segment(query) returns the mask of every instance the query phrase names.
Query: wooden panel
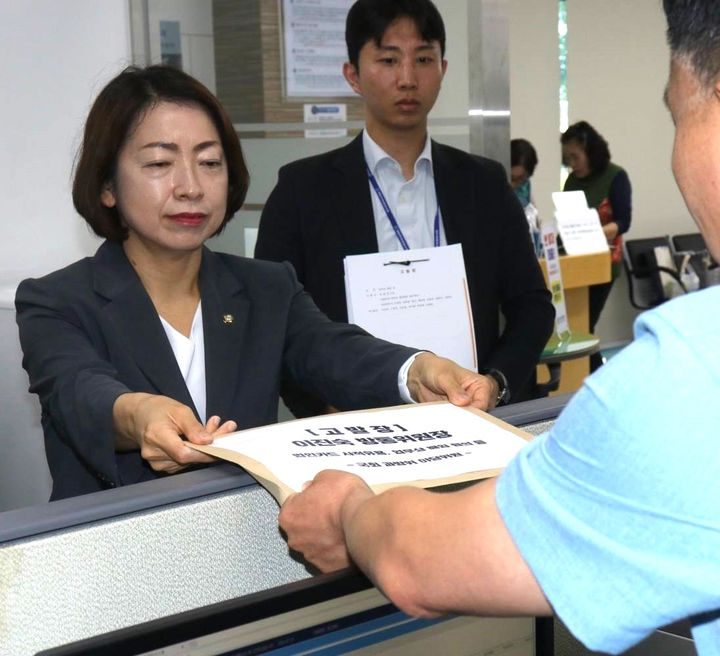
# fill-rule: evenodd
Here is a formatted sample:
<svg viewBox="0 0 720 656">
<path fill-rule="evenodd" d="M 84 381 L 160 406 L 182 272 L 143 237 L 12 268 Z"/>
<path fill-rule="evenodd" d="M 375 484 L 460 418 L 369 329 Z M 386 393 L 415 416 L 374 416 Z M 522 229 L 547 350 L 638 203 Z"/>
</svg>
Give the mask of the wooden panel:
<svg viewBox="0 0 720 656">
<path fill-rule="evenodd" d="M 364 120 L 363 102 L 360 97 L 314 98 L 287 100 L 283 95 L 282 39 L 280 16 L 280 2 L 271 0 L 213 0 L 213 12 L 215 47 L 215 60 L 218 97 L 228 110 L 234 123 L 282 123 L 303 122 L 303 104 L 310 102 L 337 102 L 347 104 L 347 121 Z M 294 137 L 303 136 L 300 131 L 266 133 L 270 137 Z"/>
<path fill-rule="evenodd" d="M 610 252 L 585 255 L 567 256 L 560 257 L 561 272 L 563 280 L 563 286 L 565 290 L 581 287 L 586 287 L 592 284 L 598 284 L 611 281 Z M 540 263 L 547 285 L 547 271 L 545 259 L 541 259 Z"/>
<path fill-rule="evenodd" d="M 260 14 L 258 1 L 213 0 L 213 21 L 215 52 L 215 63 L 217 96 L 228 111 L 233 123 L 249 123 L 264 122 L 265 111 L 262 45 L 260 35 Z"/>
</svg>

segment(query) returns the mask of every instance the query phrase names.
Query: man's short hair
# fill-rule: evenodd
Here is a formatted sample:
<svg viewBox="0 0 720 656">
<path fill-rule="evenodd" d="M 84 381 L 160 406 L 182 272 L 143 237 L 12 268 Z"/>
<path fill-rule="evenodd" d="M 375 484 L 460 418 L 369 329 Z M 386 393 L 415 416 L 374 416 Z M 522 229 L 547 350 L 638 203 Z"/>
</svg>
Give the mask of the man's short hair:
<svg viewBox="0 0 720 656">
<path fill-rule="evenodd" d="M 431 0 L 357 0 L 350 9 L 347 17 L 345 34 L 349 61 L 357 70 L 359 62 L 359 52 L 368 41 L 373 40 L 377 46 L 381 45 L 383 35 L 391 23 L 400 18 L 409 18 L 414 22 L 421 37 L 428 42 L 435 41 L 439 42 L 442 56 L 444 57 L 446 36 L 444 24 L 441 15 Z"/>
<path fill-rule="evenodd" d="M 695 74 L 703 84 L 713 84 L 720 76 L 720 2 L 716 0 L 664 0 L 664 8 L 668 24 L 667 35 L 673 58 L 686 58 L 692 67 Z"/>
</svg>

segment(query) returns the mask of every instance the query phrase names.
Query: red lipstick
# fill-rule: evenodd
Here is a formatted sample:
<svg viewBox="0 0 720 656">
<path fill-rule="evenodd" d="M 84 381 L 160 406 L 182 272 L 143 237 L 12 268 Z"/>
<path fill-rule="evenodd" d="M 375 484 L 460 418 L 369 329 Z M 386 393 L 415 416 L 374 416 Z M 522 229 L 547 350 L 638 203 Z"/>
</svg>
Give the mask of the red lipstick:
<svg viewBox="0 0 720 656">
<path fill-rule="evenodd" d="M 191 226 L 196 226 L 202 224 L 205 220 L 207 216 L 203 213 L 196 213 L 184 212 L 171 215 L 168 215 L 168 218 L 173 221 L 182 225 Z"/>
</svg>

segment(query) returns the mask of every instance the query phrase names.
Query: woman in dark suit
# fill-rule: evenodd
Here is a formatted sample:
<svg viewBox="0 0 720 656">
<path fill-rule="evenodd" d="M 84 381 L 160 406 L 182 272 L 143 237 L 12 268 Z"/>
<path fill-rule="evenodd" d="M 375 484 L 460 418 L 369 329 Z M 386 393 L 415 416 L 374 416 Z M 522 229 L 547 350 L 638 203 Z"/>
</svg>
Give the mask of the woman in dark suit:
<svg viewBox="0 0 720 656">
<path fill-rule="evenodd" d="M 580 121 L 570 126 L 561 136 L 562 156 L 563 164 L 571 170 L 562 191 L 584 191 L 589 208 L 596 208 L 611 252 L 612 273 L 610 282 L 589 286 L 589 327 L 591 333 L 595 333 L 597 324 L 614 282 L 620 274 L 622 259 L 622 235 L 629 230 L 632 216 L 632 189 L 628 175 L 624 169 L 612 162 L 608 142 L 587 121 Z M 591 372 L 599 368 L 603 362 L 601 353 L 597 352 L 590 357 Z"/>
<path fill-rule="evenodd" d="M 126 69 L 102 90 L 89 113 L 74 180 L 73 197 L 76 209 L 98 235 L 106 239 L 96 254 L 40 279 L 23 281 L 16 294 L 17 321 L 31 390 L 40 396 L 47 457 L 53 478 L 53 500 L 145 480 L 212 460 L 187 446 L 184 439 L 204 445 L 221 433 L 276 422 L 280 375 L 283 370 L 315 394 L 343 410 L 446 397 L 459 404 L 485 405 L 489 393 L 482 378 L 444 359 L 378 340 L 356 327 L 329 321 L 301 288 L 290 265 L 263 262 L 212 252 L 204 246 L 205 240 L 219 233 L 242 205 L 249 181 L 239 141 L 224 108 L 204 86 L 183 72 L 165 66 Z M 402 367 L 407 379 L 397 378 Z"/>
</svg>

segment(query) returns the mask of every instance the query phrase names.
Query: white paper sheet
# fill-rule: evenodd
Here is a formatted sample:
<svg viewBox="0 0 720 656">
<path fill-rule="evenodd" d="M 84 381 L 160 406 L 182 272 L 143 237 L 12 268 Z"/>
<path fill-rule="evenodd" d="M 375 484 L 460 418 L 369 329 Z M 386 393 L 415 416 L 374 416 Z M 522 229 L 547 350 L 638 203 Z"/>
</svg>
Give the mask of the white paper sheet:
<svg viewBox="0 0 720 656">
<path fill-rule="evenodd" d="M 345 258 L 345 282 L 349 321 L 358 325 L 377 337 L 393 342 L 433 352 L 438 355 L 449 358 L 469 369 L 477 372 L 477 359 L 472 315 L 461 246 L 456 244 L 448 246 L 351 256 Z"/>
<path fill-rule="evenodd" d="M 358 474 L 370 485 L 446 478 L 469 472 L 504 468 L 510 460 L 528 441 L 487 417 L 446 403 L 405 406 L 384 410 L 339 413 L 282 423 L 232 434 L 215 440 L 213 446 L 243 454 L 261 463 L 277 478 L 297 492 L 322 469 L 335 469 Z"/>
<path fill-rule="evenodd" d="M 608 251 L 607 240 L 603 231 L 597 211 L 588 207 L 584 192 L 580 191 L 571 192 L 555 192 L 551 195 L 556 209 L 555 214 L 557 226 L 567 254 L 572 255 L 581 255 Z"/>
</svg>

